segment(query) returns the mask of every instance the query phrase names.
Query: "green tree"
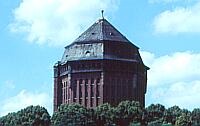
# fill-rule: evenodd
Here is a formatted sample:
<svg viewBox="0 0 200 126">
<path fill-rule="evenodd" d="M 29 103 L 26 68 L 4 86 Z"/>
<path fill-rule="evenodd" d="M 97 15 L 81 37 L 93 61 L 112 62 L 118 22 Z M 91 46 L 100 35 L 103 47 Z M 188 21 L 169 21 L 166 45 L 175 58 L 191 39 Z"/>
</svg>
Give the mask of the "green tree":
<svg viewBox="0 0 200 126">
<path fill-rule="evenodd" d="M 148 120 L 147 118 L 148 122 L 152 122 L 160 120 L 159 121 L 159 122 L 162 121 L 162 118 L 164 114 L 165 108 L 163 105 L 159 104 L 152 104 L 146 108 L 147 114 L 148 118 L 147 116 Z"/>
<path fill-rule="evenodd" d="M 1 117 L 0 120 L 0 126 L 20 126 L 18 125 L 25 126 L 49 126 L 50 124 L 50 118 L 49 114 L 45 108 L 40 106 L 30 106 L 26 108 L 19 111 L 15 113 L 10 113 L 5 116 Z"/>
<path fill-rule="evenodd" d="M 190 115 L 186 114 L 187 113 L 182 113 L 180 117 L 177 118 L 175 125 L 178 126 L 191 126 L 191 124 Z"/>
<path fill-rule="evenodd" d="M 134 123 L 141 123 L 142 121 L 143 109 L 139 102 L 133 101 L 122 101 L 115 109 L 115 124 L 122 126 L 128 126 L 131 122 L 133 126 Z"/>
<path fill-rule="evenodd" d="M 191 114 L 191 118 L 192 124 L 194 126 L 199 126 L 200 124 L 200 109 L 199 108 L 195 108 L 192 112 Z"/>
<path fill-rule="evenodd" d="M 96 117 L 96 124 L 97 126 L 110 125 L 114 125 L 114 121 L 113 123 L 115 117 L 114 112 L 114 107 L 113 107 L 109 104 L 107 103 L 105 103 L 100 105 L 95 109 Z"/>
<path fill-rule="evenodd" d="M 170 124 L 175 125 L 176 119 L 181 115 L 182 111 L 178 106 L 173 106 L 169 108 L 164 111 L 163 120 L 163 121 L 166 125 L 166 123 L 172 123 Z"/>
<path fill-rule="evenodd" d="M 93 110 L 89 110 L 82 106 L 78 104 L 74 104 L 70 105 L 68 104 L 64 104 L 66 105 L 61 105 L 58 109 L 58 111 L 54 113 L 51 120 L 52 124 L 52 125 L 59 126 L 90 126 L 95 125 L 94 117 L 94 112 Z"/>
</svg>

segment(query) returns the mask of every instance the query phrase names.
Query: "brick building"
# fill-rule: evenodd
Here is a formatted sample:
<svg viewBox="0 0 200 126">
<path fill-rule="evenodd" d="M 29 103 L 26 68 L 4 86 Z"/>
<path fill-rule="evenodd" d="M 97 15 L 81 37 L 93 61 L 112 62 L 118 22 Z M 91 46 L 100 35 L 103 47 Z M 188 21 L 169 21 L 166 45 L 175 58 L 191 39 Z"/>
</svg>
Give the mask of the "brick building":
<svg viewBox="0 0 200 126">
<path fill-rule="evenodd" d="M 98 106 L 100 104 L 108 102 L 113 105 L 117 104 L 123 100 L 135 100 L 140 102 L 145 107 L 145 96 L 147 85 L 147 73 L 148 67 L 144 65 L 138 50 L 139 48 L 132 43 L 115 28 L 104 18 L 100 19 L 96 22 L 83 33 L 71 44 L 65 47 L 65 50 L 61 60 L 57 62 L 54 66 L 54 111 L 56 111 L 60 104 L 65 104 L 78 103 L 89 108 Z"/>
</svg>

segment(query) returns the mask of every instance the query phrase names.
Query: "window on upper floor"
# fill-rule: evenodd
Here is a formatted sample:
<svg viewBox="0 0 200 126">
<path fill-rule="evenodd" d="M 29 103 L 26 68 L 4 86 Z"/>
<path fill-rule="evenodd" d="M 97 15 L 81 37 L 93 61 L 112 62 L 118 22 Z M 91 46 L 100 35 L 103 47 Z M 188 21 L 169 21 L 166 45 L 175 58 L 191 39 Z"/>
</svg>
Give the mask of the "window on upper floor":
<svg viewBox="0 0 200 126">
<path fill-rule="evenodd" d="M 88 97 L 88 85 L 86 83 L 85 88 L 85 97 Z"/>
<path fill-rule="evenodd" d="M 101 79 L 97 78 L 96 82 L 99 86 L 100 82 L 100 80 Z"/>
<path fill-rule="evenodd" d="M 94 97 L 94 85 L 91 85 L 91 90 L 90 88 L 91 92 L 91 97 Z"/>
<path fill-rule="evenodd" d="M 88 79 L 85 79 L 85 84 L 88 85 Z"/>
<path fill-rule="evenodd" d="M 90 51 L 86 51 L 85 54 L 86 57 L 90 56 L 91 52 Z"/>
<path fill-rule="evenodd" d="M 94 85 L 94 80 L 95 79 L 91 78 L 91 85 Z"/>
</svg>

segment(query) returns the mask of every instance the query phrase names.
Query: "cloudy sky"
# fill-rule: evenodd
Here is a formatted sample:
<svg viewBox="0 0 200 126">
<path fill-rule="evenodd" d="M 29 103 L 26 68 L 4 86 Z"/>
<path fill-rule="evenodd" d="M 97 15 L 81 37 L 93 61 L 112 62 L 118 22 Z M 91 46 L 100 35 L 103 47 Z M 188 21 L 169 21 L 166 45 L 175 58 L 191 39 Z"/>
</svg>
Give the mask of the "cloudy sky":
<svg viewBox="0 0 200 126">
<path fill-rule="evenodd" d="M 160 103 L 168 107 L 175 105 L 192 110 L 194 107 L 200 107 L 200 26 L 200 0 L 106 0 L 5 0 L 0 0 L 0 59 L 0 112 L 0 116 L 4 115 L 10 112 L 16 111 L 29 105 L 41 105 L 47 108 L 50 113 L 52 113 L 53 81 L 53 66 L 55 62 L 61 59 L 65 46 L 73 42 L 80 34 L 101 17 L 100 10 L 104 9 L 106 18 L 111 23 L 132 42 L 139 47 L 145 64 L 151 68 L 148 72 L 148 87 L 146 97 L 146 105 L 153 103 Z"/>
</svg>

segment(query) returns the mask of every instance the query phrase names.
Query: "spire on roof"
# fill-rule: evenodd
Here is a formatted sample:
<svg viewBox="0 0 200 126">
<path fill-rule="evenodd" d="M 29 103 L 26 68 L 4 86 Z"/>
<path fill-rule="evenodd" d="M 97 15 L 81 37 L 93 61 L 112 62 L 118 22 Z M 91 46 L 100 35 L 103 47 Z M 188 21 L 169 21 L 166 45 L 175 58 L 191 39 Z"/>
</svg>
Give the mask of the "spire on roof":
<svg viewBox="0 0 200 126">
<path fill-rule="evenodd" d="M 104 14 L 103 16 L 104 10 L 101 10 L 102 18 L 103 20 L 104 18 Z"/>
</svg>

